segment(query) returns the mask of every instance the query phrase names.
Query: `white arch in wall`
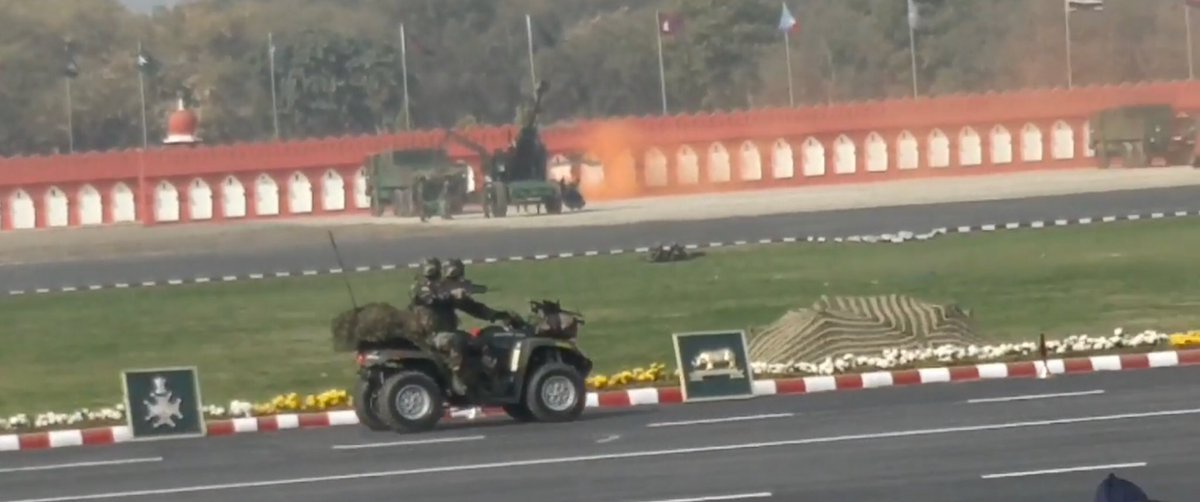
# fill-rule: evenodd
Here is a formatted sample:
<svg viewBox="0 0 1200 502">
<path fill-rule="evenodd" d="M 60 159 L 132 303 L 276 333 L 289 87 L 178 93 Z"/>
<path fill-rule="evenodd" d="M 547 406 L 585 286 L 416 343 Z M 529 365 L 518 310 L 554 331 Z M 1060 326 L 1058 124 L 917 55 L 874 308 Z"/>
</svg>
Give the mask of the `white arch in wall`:
<svg viewBox="0 0 1200 502">
<path fill-rule="evenodd" d="M 45 223 L 47 227 L 64 227 L 69 225 L 70 202 L 66 194 L 56 186 L 52 186 L 47 189 L 44 196 L 46 215 Z"/>
<path fill-rule="evenodd" d="M 910 170 L 919 168 L 919 142 L 915 136 L 908 130 L 903 130 L 898 136 L 896 141 L 898 154 L 897 163 L 898 170 Z"/>
<path fill-rule="evenodd" d="M 255 216 L 273 216 L 279 214 L 279 192 L 277 183 L 268 173 L 262 173 L 255 179 Z"/>
<path fill-rule="evenodd" d="M 763 179 L 762 158 L 760 152 L 756 144 L 751 141 L 744 141 L 740 147 L 740 158 L 741 162 L 740 169 L 740 179 L 747 181 L 755 181 Z"/>
<path fill-rule="evenodd" d="M 1007 128 L 1001 124 L 997 124 L 992 129 L 990 133 L 991 145 L 991 162 L 994 164 L 1004 164 L 1011 163 L 1013 159 L 1013 147 L 1011 134 Z"/>
<path fill-rule="evenodd" d="M 699 183 L 700 169 L 698 156 L 693 148 L 689 145 L 684 145 L 679 148 L 676 155 L 677 161 L 677 177 L 679 184 L 684 185 L 696 184 Z"/>
<path fill-rule="evenodd" d="M 659 187 L 666 186 L 668 182 L 668 163 L 665 155 L 661 150 L 656 147 L 652 147 L 645 152 L 644 157 L 644 178 L 645 186 L 650 187 Z"/>
<path fill-rule="evenodd" d="M 180 220 L 180 207 L 179 194 L 177 189 L 173 184 L 166 180 L 161 180 L 155 185 L 154 192 L 154 213 L 156 222 L 174 222 Z"/>
<path fill-rule="evenodd" d="M 194 178 L 188 185 L 188 203 L 190 219 L 199 221 L 212 219 L 214 206 L 213 199 L 213 193 L 209 184 L 204 180 L 200 178 Z"/>
<path fill-rule="evenodd" d="M 112 219 L 114 223 L 122 223 L 133 222 L 137 220 L 137 207 L 135 195 L 133 191 L 129 186 L 122 182 L 118 182 L 113 186 L 111 194 L 112 198 Z"/>
<path fill-rule="evenodd" d="M 321 183 L 322 201 L 322 209 L 325 211 L 341 211 L 345 209 L 346 197 L 344 179 L 335 169 L 327 169 L 323 175 Z"/>
<path fill-rule="evenodd" d="M 716 183 L 721 183 L 730 182 L 732 175 L 731 160 L 728 152 L 724 145 L 720 142 L 713 142 L 708 149 L 708 181 Z"/>
<path fill-rule="evenodd" d="M 852 174 L 856 172 L 857 162 L 857 149 L 854 141 L 846 135 L 842 134 L 835 139 L 834 148 L 834 170 L 836 174 Z"/>
<path fill-rule="evenodd" d="M 11 216 L 11 224 L 13 229 L 33 229 L 36 225 L 36 206 L 33 199 L 25 190 L 18 188 L 9 195 L 7 206 Z"/>
<path fill-rule="evenodd" d="M 604 185 L 606 165 L 601 161 L 602 157 L 592 152 L 589 152 L 582 163 L 580 171 L 580 184 L 589 186 Z M 618 157 L 619 165 L 626 166 L 632 166 L 634 163 L 631 152 L 627 151 L 622 151 Z"/>
<path fill-rule="evenodd" d="M 950 166 L 950 143 L 948 138 L 942 130 L 938 129 L 934 129 L 930 134 L 928 139 L 929 143 L 929 166 L 935 168 L 944 168 Z"/>
<path fill-rule="evenodd" d="M 1040 129 L 1033 123 L 1027 123 L 1022 127 L 1021 136 L 1021 159 L 1025 162 L 1037 162 L 1043 160 L 1044 156 L 1043 148 L 1042 133 Z"/>
<path fill-rule="evenodd" d="M 961 129 L 959 135 L 959 164 L 962 166 L 976 166 L 982 164 L 982 144 L 980 136 L 973 127 L 967 126 Z"/>
<path fill-rule="evenodd" d="M 823 176 L 826 172 L 826 155 L 824 145 L 817 139 L 813 137 L 808 137 L 803 144 L 803 164 L 802 168 L 805 176 Z"/>
<path fill-rule="evenodd" d="M 1084 145 L 1084 151 L 1085 157 L 1094 157 L 1095 151 L 1092 146 L 1091 133 L 1091 126 L 1090 121 L 1083 123 L 1081 131 L 1082 140 Z"/>
<path fill-rule="evenodd" d="M 889 157 L 886 140 L 878 133 L 872 131 L 866 138 L 865 142 L 866 158 L 866 170 L 869 172 L 884 172 L 888 170 Z"/>
<path fill-rule="evenodd" d="M 90 184 L 86 184 L 79 188 L 78 197 L 78 216 L 81 225 L 98 225 L 104 223 L 104 214 L 103 201 L 100 192 Z"/>
<path fill-rule="evenodd" d="M 795 161 L 793 149 L 788 141 L 782 138 L 778 138 L 773 145 L 771 158 L 772 166 L 772 177 L 775 179 L 785 179 L 794 177 L 795 173 Z"/>
<path fill-rule="evenodd" d="M 231 175 L 225 178 L 221 184 L 221 201 L 224 218 L 244 218 L 247 214 L 247 199 L 244 185 L 239 179 Z"/>
<path fill-rule="evenodd" d="M 1054 159 L 1059 160 L 1073 159 L 1075 154 L 1075 147 L 1074 132 L 1071 126 L 1063 120 L 1057 120 L 1052 127 L 1052 155 Z"/>
<path fill-rule="evenodd" d="M 313 196 L 312 185 L 309 179 L 304 173 L 297 171 L 290 176 L 288 182 L 288 214 L 302 214 L 311 213 L 313 209 Z"/>
<path fill-rule="evenodd" d="M 570 159 L 561 154 L 556 154 L 551 157 L 547 164 L 547 178 L 550 180 L 558 180 L 564 178 L 572 180 L 572 167 Z"/>
<path fill-rule="evenodd" d="M 365 168 L 360 167 L 355 173 L 354 184 L 354 203 L 356 208 L 363 209 L 370 207 L 370 198 L 367 193 L 367 185 L 366 172 Z"/>
</svg>

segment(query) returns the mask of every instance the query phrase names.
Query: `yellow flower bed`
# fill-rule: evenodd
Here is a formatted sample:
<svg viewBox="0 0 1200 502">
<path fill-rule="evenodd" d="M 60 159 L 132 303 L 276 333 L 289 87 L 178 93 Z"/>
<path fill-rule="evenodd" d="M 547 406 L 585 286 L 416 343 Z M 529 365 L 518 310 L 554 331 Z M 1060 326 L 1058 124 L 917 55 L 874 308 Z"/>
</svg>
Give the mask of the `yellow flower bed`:
<svg viewBox="0 0 1200 502">
<path fill-rule="evenodd" d="M 589 390 L 601 390 L 640 385 L 652 384 L 669 380 L 677 377 L 678 371 L 673 374 L 666 372 L 666 365 L 662 363 L 653 363 L 647 367 L 640 367 L 623 371 L 610 375 L 595 375 L 588 378 L 586 382 Z"/>
<path fill-rule="evenodd" d="M 1193 331 L 1176 333 L 1169 335 L 1169 341 L 1171 346 L 1174 348 L 1200 347 L 1200 330 L 1195 330 Z"/>
<path fill-rule="evenodd" d="M 318 394 L 301 396 L 295 392 L 276 396 L 268 402 L 253 404 L 253 414 L 258 415 L 267 415 L 281 413 L 304 412 L 315 412 L 346 408 L 350 403 L 350 396 L 346 390 L 332 389 Z"/>
</svg>

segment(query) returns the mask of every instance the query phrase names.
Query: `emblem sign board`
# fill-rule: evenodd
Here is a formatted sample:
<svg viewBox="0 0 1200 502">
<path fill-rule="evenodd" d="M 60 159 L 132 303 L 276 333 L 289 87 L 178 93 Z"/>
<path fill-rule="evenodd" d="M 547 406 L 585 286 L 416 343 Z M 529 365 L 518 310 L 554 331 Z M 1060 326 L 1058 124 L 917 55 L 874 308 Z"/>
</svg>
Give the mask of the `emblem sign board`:
<svg viewBox="0 0 1200 502">
<path fill-rule="evenodd" d="M 206 435 L 206 425 L 204 420 L 198 375 L 196 367 L 144 369 L 122 371 L 122 382 L 124 391 L 127 423 L 135 440 L 199 437 Z"/>
<path fill-rule="evenodd" d="M 677 333 L 673 335 L 677 364 L 680 369 L 681 387 L 684 402 L 748 398 L 753 397 L 753 376 L 750 366 L 744 330 L 723 331 Z"/>
</svg>

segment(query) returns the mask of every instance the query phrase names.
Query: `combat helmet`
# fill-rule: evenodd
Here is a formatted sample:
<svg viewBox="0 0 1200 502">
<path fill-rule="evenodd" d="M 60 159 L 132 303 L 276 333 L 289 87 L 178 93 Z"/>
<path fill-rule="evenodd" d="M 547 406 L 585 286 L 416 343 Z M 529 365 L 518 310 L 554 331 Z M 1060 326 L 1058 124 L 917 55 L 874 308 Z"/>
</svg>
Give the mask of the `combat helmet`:
<svg viewBox="0 0 1200 502">
<path fill-rule="evenodd" d="M 440 260 L 434 257 L 427 258 L 422 262 L 421 273 L 424 278 L 431 280 L 436 280 L 442 278 L 442 266 Z"/>
<path fill-rule="evenodd" d="M 462 280 L 465 276 L 465 265 L 462 260 L 455 258 L 447 260 L 443 274 L 444 278 L 452 280 Z"/>
</svg>

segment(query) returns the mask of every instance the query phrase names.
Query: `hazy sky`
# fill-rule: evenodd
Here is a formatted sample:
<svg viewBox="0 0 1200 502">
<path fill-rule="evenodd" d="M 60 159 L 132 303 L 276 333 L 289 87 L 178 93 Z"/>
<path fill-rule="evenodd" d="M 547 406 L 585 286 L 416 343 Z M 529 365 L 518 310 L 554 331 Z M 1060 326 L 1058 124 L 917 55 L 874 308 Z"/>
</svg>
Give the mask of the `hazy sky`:
<svg viewBox="0 0 1200 502">
<path fill-rule="evenodd" d="M 141 12 L 149 12 L 154 7 L 162 5 L 169 5 L 177 2 L 177 0 L 120 0 L 124 5 L 133 10 Z"/>
</svg>

